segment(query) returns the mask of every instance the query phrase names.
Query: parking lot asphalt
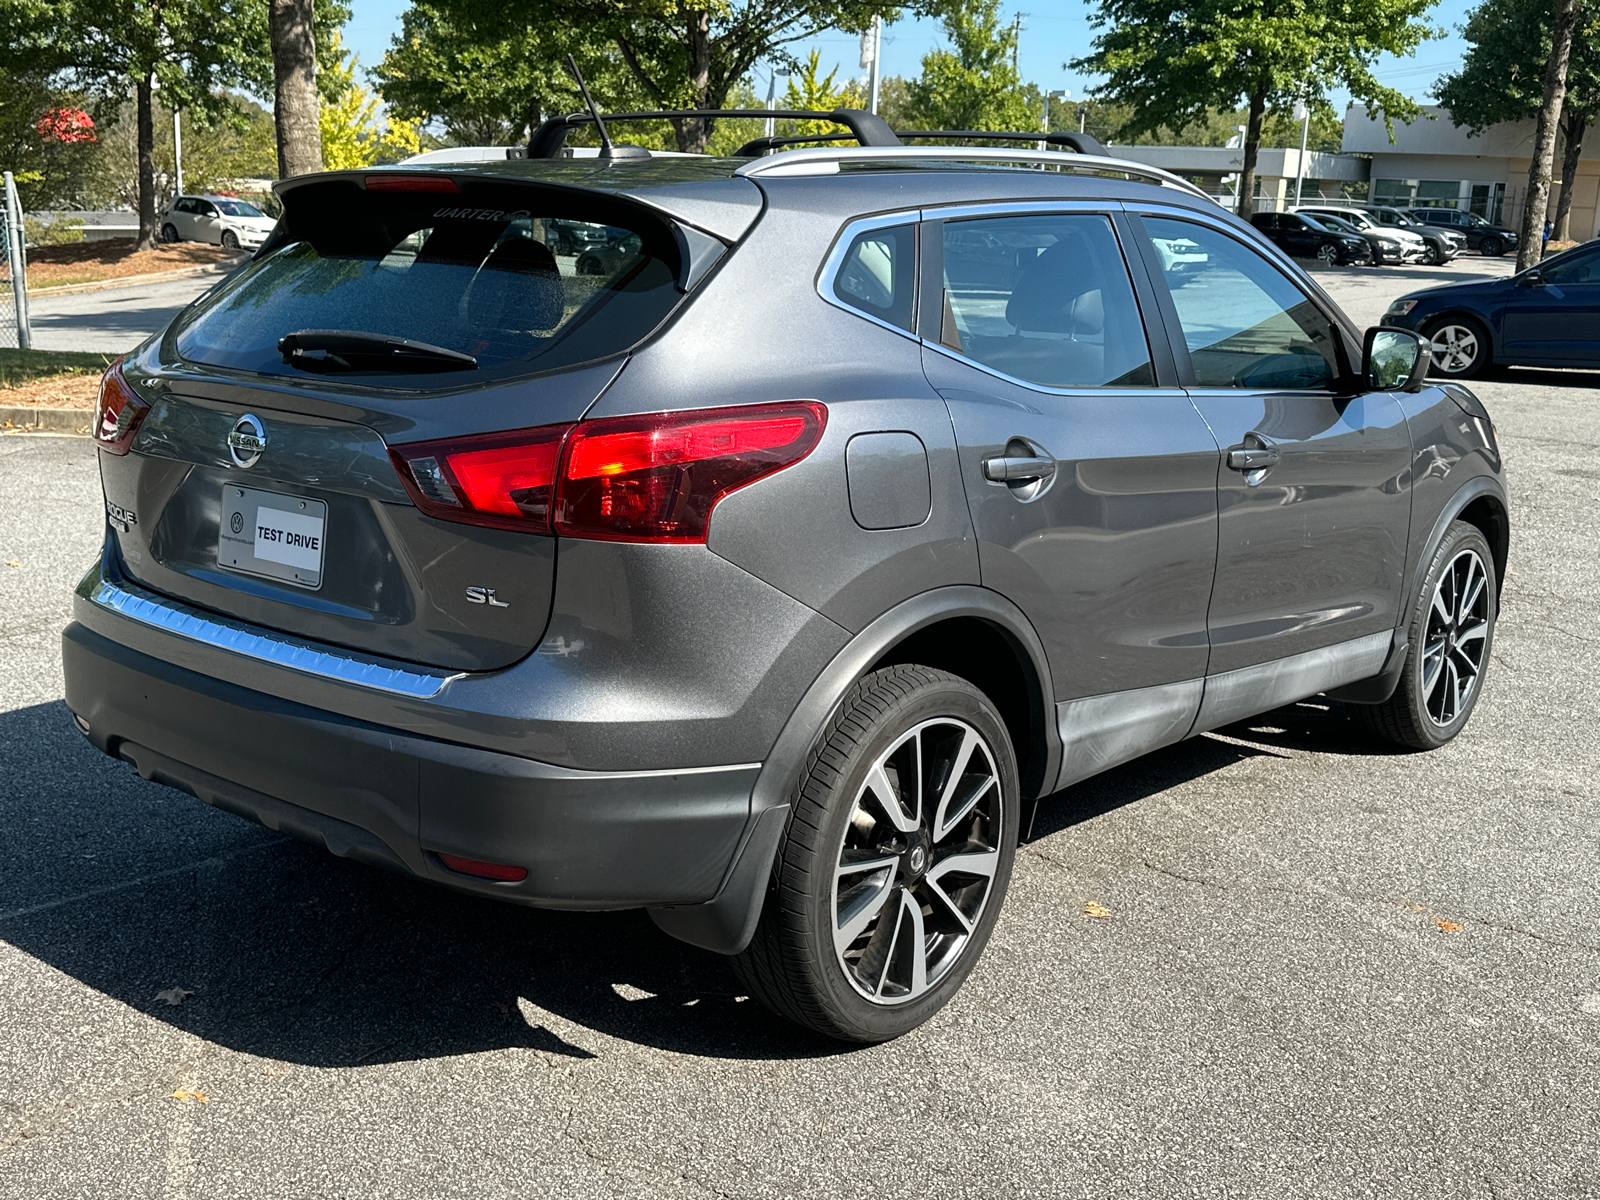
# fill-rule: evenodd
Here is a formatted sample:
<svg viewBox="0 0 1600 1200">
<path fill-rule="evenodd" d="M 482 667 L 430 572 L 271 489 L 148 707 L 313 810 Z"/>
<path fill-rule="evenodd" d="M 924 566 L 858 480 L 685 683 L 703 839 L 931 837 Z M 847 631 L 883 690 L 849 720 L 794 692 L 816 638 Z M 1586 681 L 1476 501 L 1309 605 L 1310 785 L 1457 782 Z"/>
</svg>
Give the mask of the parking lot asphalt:
<svg viewBox="0 0 1600 1200">
<path fill-rule="evenodd" d="M 58 640 L 74 583 L 95 555 L 101 526 L 94 454 L 83 439 L 0 436 L 0 950 L 0 1197 L 1023 1197 L 1600 1197 L 1600 891 L 1596 868 L 1600 636 L 1591 610 L 1600 569 L 1600 374 L 1516 372 L 1478 387 L 1496 419 L 1508 466 L 1514 539 L 1491 672 L 1472 727 L 1442 752 L 1400 755 L 1359 739 L 1338 705 L 1309 701 L 1162 751 L 1059 794 L 1042 811 L 986 956 L 954 1003 L 920 1031 L 881 1048 L 847 1049 L 797 1032 L 742 998 L 726 962 L 660 936 L 642 914 L 540 914 L 461 897 L 326 855 L 137 778 L 80 739 L 62 702 Z"/>
<path fill-rule="evenodd" d="M 53 295 L 48 293 L 30 298 L 30 319 L 34 349 L 122 353 L 132 349 L 163 327 L 184 307 L 223 278 L 222 273 L 210 273 L 167 280 L 157 280 L 93 291 Z"/>
</svg>

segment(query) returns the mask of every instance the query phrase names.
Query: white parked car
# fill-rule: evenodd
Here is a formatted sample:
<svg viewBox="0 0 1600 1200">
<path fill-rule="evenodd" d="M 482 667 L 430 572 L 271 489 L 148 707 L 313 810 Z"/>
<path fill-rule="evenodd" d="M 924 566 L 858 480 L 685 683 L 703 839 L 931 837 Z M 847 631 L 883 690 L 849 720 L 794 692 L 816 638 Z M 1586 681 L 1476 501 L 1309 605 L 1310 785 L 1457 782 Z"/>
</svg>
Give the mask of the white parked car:
<svg viewBox="0 0 1600 1200">
<path fill-rule="evenodd" d="M 276 220 L 249 203 L 236 198 L 213 195 L 184 195 L 176 198 L 163 214 L 160 235 L 163 242 L 195 241 L 216 244 L 231 248 L 254 249 L 260 246 L 273 229 Z"/>
</svg>

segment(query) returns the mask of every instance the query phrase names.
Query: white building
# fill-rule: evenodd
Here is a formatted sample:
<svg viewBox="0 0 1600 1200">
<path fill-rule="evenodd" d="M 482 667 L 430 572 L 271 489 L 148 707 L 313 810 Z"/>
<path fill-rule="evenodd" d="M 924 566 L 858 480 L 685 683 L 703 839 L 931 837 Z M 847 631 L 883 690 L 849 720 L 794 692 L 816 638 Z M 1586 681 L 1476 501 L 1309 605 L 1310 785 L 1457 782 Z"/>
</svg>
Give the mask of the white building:
<svg viewBox="0 0 1600 1200">
<path fill-rule="evenodd" d="M 1493 126 L 1476 135 L 1452 121 L 1448 112 L 1437 106 L 1425 106 L 1422 117 L 1408 125 L 1395 122 L 1393 144 L 1380 117 L 1374 118 L 1363 105 L 1350 105 L 1344 121 L 1342 151 L 1371 157 L 1371 200 L 1380 204 L 1459 207 L 1516 229 L 1521 217 L 1531 159 L 1535 123 L 1531 120 Z M 1581 241 L 1600 235 L 1600 157 L 1581 157 L 1573 192 L 1571 236 Z M 1553 171 L 1560 176 L 1564 148 L 1558 139 Z M 1552 188 L 1549 211 L 1553 218 L 1561 186 Z"/>
<path fill-rule="evenodd" d="M 1302 199 L 1305 203 L 1364 195 L 1369 165 L 1363 157 L 1312 151 L 1306 152 L 1302 179 L 1299 147 L 1284 149 L 1262 147 L 1258 152 L 1255 211 L 1280 211 L 1294 205 L 1297 177 L 1300 181 Z M 1243 148 L 1134 145 L 1114 145 L 1107 148 L 1115 156 L 1168 170 L 1192 180 L 1228 207 L 1234 207 L 1239 173 L 1243 168 Z"/>
</svg>

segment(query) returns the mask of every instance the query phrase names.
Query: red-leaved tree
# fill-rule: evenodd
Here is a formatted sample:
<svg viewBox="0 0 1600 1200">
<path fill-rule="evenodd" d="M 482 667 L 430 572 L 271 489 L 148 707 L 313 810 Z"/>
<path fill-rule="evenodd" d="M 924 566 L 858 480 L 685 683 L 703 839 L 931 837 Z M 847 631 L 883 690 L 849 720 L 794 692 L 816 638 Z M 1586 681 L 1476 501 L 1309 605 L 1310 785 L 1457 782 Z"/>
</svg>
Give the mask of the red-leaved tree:
<svg viewBox="0 0 1600 1200">
<path fill-rule="evenodd" d="M 41 140 L 48 142 L 75 143 L 93 142 L 97 140 L 93 119 L 84 110 L 73 107 L 59 107 L 45 112 L 36 123 L 36 129 Z"/>
</svg>

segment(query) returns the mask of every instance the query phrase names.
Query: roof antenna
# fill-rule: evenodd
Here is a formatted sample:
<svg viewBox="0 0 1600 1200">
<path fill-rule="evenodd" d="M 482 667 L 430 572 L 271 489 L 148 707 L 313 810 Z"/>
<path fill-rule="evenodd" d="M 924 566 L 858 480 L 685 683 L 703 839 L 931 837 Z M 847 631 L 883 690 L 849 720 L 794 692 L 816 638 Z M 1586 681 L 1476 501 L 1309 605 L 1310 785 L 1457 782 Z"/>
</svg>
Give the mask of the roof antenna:
<svg viewBox="0 0 1600 1200">
<path fill-rule="evenodd" d="M 622 158 L 650 158 L 649 152 L 641 147 L 625 145 L 619 149 L 612 142 L 608 130 L 599 110 L 587 88 L 586 83 L 573 55 L 569 52 L 566 57 L 570 69 L 577 82 L 584 101 L 597 127 L 601 141 L 601 147 L 598 157 L 602 159 L 611 160 Z"/>
</svg>

